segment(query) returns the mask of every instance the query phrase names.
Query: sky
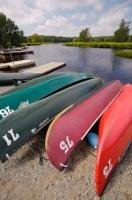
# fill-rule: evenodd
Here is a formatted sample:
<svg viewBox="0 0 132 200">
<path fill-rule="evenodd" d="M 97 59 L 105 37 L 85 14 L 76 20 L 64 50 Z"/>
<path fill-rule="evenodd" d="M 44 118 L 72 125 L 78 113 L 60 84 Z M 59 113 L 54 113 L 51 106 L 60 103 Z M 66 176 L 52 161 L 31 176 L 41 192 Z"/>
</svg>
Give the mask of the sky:
<svg viewBox="0 0 132 200">
<path fill-rule="evenodd" d="M 94 36 L 112 35 L 116 29 L 117 29 L 122 18 L 128 21 L 132 21 L 132 0 L 0 0 L 0 12 L 3 12 L 6 16 L 10 18 L 24 31 L 25 35 L 31 35 L 35 33 L 38 34 L 48 35 L 65 36 L 72 36 L 70 37 L 78 36 L 80 31 L 84 28 L 90 27 L 90 31 L 93 37 Z M 132 23 L 131 28 L 132 30 Z"/>
</svg>

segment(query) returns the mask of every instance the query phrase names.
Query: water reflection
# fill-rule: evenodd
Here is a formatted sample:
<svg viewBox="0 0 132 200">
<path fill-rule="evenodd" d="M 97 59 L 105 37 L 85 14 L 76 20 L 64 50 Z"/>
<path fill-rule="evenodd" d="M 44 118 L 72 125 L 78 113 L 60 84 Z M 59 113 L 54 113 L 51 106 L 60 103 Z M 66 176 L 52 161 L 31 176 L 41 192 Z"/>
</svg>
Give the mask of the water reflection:
<svg viewBox="0 0 132 200">
<path fill-rule="evenodd" d="M 71 47 L 67 47 L 60 44 L 46 44 L 48 45 L 44 45 L 32 47 L 29 47 L 36 52 L 32 55 L 26 55 L 27 60 L 28 59 L 32 59 L 36 61 L 36 65 L 41 65 L 48 62 L 53 61 L 65 61 L 68 65 L 67 69 L 71 71 L 82 72 L 88 72 L 93 74 L 96 76 L 100 76 L 106 80 L 107 81 L 118 79 L 125 83 L 127 82 L 131 82 L 132 84 L 132 61 L 131 59 L 127 59 L 116 57 L 114 55 L 114 51 L 111 49 L 88 48 L 84 49 L 84 48 Z"/>
</svg>

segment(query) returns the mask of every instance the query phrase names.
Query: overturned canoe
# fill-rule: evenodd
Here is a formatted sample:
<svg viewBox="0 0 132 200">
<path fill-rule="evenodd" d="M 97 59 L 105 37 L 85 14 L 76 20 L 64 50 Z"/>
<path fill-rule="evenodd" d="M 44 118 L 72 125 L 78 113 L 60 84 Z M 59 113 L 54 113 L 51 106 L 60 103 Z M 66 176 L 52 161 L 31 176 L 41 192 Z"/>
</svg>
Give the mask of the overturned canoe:
<svg viewBox="0 0 132 200">
<path fill-rule="evenodd" d="M 110 104 L 117 95 L 121 89 L 121 85 L 120 81 L 115 81 L 110 84 L 109 84 L 102 88 L 97 91 L 90 96 L 86 98 L 81 102 L 78 104 L 73 105 L 73 106 L 68 109 L 67 109 L 58 115 L 51 124 L 49 128 L 46 136 L 45 143 L 46 152 L 50 160 L 55 167 L 61 170 L 64 167 L 68 167 L 67 162 L 69 157 L 79 142 L 84 139 L 84 138 L 91 128 Z"/>
<path fill-rule="evenodd" d="M 0 73 L 0 86 L 5 85 L 15 84 L 16 85 L 27 81 L 33 79 L 33 78 L 42 76 L 46 74 L 48 74 L 55 70 L 60 68 L 66 66 L 66 63 L 60 62 L 50 62 L 41 66 L 26 70 L 22 71 L 24 72 L 10 73 L 11 72 L 7 73 Z M 9 67 L 8 64 L 12 65 L 13 68 L 14 64 L 14 62 L 12 62 L 10 63 L 6 63 L 7 67 Z M 20 64 L 22 63 L 19 61 L 16 61 L 15 63 L 18 62 Z"/>
<path fill-rule="evenodd" d="M 46 124 L 53 120 L 54 117 L 60 112 L 67 107 L 80 100 L 84 98 L 92 92 L 96 90 L 101 87 L 102 87 L 103 83 L 102 79 L 98 78 L 97 78 L 89 80 L 85 81 L 84 81 L 59 92 L 48 97 L 44 99 L 31 104 L 26 107 L 21 108 L 16 111 L 8 116 L 4 119 L 0 121 L 0 157 L 1 161 L 5 161 L 8 158 L 29 139 L 35 134 L 41 130 Z"/>
<path fill-rule="evenodd" d="M 46 97 L 65 88 L 77 83 L 91 78 L 91 75 L 84 73 L 62 73 L 58 74 L 55 74 L 42 77 L 38 78 L 23 84 L 15 88 L 10 91 L 6 92 L 5 94 L 0 97 L 0 120 L 6 117 L 17 109 L 21 107 Z"/>
<path fill-rule="evenodd" d="M 11 89 L 4 92 L 0 94 L 0 96 L 3 96 L 8 94 L 13 93 L 17 91 L 19 91 L 32 86 L 39 83 L 43 81 L 45 81 L 49 79 L 51 79 L 55 77 L 59 76 L 59 74 L 54 74 L 56 75 L 52 74 L 50 75 L 48 75 L 40 77 L 34 78 L 34 79 L 29 81 L 22 84 L 20 84 L 12 88 Z"/>
<path fill-rule="evenodd" d="M 14 87 L 11 89 L 1 94 L 1 96 L 8 95 L 6 94 L 14 93 L 14 92 L 22 90 L 26 88 L 33 87 L 35 85 L 48 80 L 53 79 L 62 75 L 67 74 L 65 73 L 58 73 L 56 74 L 52 74 L 39 77 L 35 78 L 34 79 L 27 82 L 19 85 L 15 87 Z"/>
<path fill-rule="evenodd" d="M 10 72 L 4 73 L 5 72 L 1 73 L 0 74 L 0 86 L 6 85 L 10 85 L 14 84 L 16 85 L 23 82 L 33 79 L 40 76 L 39 74 L 29 73 L 25 73 L 23 72 L 19 73 L 21 72 L 15 73 L 16 72 L 12 73 L 14 72 L 10 73 L 12 72 L 8 73 Z"/>
<path fill-rule="evenodd" d="M 106 111 L 101 118 L 99 125 L 99 146 L 97 155 L 96 168 L 96 191 L 98 195 L 101 195 L 106 185 L 107 184 L 111 174 L 114 169 L 120 161 L 132 140 L 132 85 L 128 84 L 123 87 L 123 88 L 120 94 Z"/>
</svg>

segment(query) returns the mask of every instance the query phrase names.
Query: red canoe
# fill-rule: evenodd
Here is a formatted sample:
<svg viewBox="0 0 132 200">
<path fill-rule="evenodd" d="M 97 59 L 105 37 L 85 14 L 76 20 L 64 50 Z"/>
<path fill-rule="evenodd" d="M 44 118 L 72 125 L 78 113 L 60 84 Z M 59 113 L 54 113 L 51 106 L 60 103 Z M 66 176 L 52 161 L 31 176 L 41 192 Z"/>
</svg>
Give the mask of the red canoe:
<svg viewBox="0 0 132 200">
<path fill-rule="evenodd" d="M 106 111 L 101 118 L 99 125 L 99 144 L 97 156 L 96 169 L 96 191 L 98 195 L 101 195 L 104 189 L 113 170 L 117 165 L 120 161 L 132 140 L 132 84 L 128 84 L 123 87 L 123 89 L 120 94 L 116 99 Z"/>
<path fill-rule="evenodd" d="M 59 114 L 51 124 L 48 130 L 46 137 L 45 144 L 46 152 L 49 158 L 54 166 L 59 169 L 63 169 L 63 167 L 66 167 L 66 163 L 69 157 L 73 151 L 74 149 L 80 141 L 81 140 L 83 140 L 87 133 L 100 117 L 106 109 L 112 102 L 115 97 L 120 93 L 122 87 L 121 86 L 121 82 L 119 81 L 115 81 L 110 84 L 106 86 L 94 93 L 83 101 L 77 104 L 78 105 L 73 105 L 68 109 Z"/>
</svg>

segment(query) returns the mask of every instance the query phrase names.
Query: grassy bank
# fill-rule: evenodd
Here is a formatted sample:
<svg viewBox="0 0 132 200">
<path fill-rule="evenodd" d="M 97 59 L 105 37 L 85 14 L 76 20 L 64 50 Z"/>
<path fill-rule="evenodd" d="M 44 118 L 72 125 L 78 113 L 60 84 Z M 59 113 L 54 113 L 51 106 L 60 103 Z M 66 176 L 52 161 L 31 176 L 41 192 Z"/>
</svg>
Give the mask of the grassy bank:
<svg viewBox="0 0 132 200">
<path fill-rule="evenodd" d="M 32 46 L 43 45 L 45 43 L 27 43 L 27 46 Z"/>
<path fill-rule="evenodd" d="M 106 48 L 121 49 L 132 49 L 132 42 L 125 42 L 121 43 L 115 42 L 70 42 L 68 43 L 64 43 L 64 45 L 69 46 L 80 47 L 85 48 L 89 47 L 98 48 Z"/>
<path fill-rule="evenodd" d="M 126 58 L 132 58 L 132 50 L 123 50 L 125 51 L 121 50 L 120 51 L 116 51 L 115 54 L 117 56 L 123 57 Z"/>
<path fill-rule="evenodd" d="M 27 46 L 35 46 L 40 45 L 53 44 L 52 42 L 43 42 L 41 43 L 27 43 Z"/>
</svg>

